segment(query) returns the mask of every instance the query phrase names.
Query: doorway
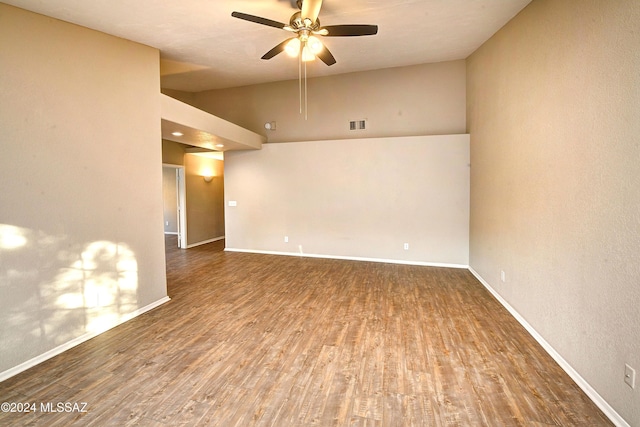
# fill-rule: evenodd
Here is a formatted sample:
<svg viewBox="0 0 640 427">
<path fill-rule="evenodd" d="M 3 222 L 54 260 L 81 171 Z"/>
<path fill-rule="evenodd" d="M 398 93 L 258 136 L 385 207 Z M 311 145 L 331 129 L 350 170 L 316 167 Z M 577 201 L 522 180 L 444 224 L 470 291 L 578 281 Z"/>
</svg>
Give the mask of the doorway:
<svg viewBox="0 0 640 427">
<path fill-rule="evenodd" d="M 163 164 L 163 181 L 164 229 L 165 235 L 177 235 L 177 244 L 178 248 L 187 248 L 186 209 L 186 204 L 185 167 L 180 165 Z"/>
</svg>

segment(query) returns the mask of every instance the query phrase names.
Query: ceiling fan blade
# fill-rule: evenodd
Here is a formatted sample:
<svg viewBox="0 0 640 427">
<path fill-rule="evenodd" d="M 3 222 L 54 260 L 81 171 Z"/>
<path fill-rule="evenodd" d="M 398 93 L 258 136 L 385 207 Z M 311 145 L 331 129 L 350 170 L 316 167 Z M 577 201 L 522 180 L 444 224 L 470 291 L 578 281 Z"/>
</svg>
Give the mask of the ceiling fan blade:
<svg viewBox="0 0 640 427">
<path fill-rule="evenodd" d="M 272 58 L 277 55 L 283 51 L 284 51 L 286 44 L 293 38 L 289 38 L 277 45 L 269 51 L 262 56 L 261 59 L 267 60 Z"/>
<path fill-rule="evenodd" d="M 232 17 L 233 17 L 260 24 L 281 29 L 285 28 L 285 24 L 272 20 L 240 12 L 232 11 Z"/>
<path fill-rule="evenodd" d="M 320 28 L 323 30 L 327 30 L 327 34 L 324 35 L 330 37 L 343 36 L 360 36 L 373 35 L 377 34 L 378 30 L 378 25 L 331 25 Z"/>
<path fill-rule="evenodd" d="M 303 0 L 302 3 L 301 13 L 301 17 L 303 20 L 307 18 L 311 20 L 312 23 L 315 23 L 318 17 L 322 4 L 322 0 Z"/>
<path fill-rule="evenodd" d="M 316 56 L 320 59 L 328 66 L 330 66 L 336 63 L 336 60 L 326 46 L 324 46 L 324 47 Z"/>
</svg>

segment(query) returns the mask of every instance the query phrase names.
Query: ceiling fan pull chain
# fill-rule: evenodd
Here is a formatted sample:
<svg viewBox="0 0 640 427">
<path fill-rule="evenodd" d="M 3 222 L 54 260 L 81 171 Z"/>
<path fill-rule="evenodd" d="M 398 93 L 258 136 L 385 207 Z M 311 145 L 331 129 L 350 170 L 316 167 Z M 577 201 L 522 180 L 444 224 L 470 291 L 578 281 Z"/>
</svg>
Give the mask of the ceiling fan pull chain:
<svg viewBox="0 0 640 427">
<path fill-rule="evenodd" d="M 304 85 L 305 85 L 304 89 L 305 107 L 304 105 L 305 117 L 305 122 L 307 119 L 307 112 L 308 106 L 307 97 L 308 92 L 307 89 L 307 66 L 305 61 L 304 66 Z"/>
<path fill-rule="evenodd" d="M 299 63 L 299 106 L 300 110 L 299 113 L 302 114 L 302 47 L 300 47 L 300 54 L 298 55 Z"/>
</svg>

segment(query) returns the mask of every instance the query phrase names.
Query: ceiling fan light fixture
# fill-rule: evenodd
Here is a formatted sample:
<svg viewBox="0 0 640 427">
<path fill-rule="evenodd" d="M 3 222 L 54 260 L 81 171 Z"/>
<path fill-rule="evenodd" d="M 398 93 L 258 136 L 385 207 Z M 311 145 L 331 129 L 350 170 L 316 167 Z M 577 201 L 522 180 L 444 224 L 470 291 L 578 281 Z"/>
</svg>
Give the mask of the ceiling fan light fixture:
<svg viewBox="0 0 640 427">
<path fill-rule="evenodd" d="M 312 54 L 316 55 L 320 53 L 324 47 L 323 43 L 316 37 L 314 36 L 309 36 L 306 46 L 308 47 Z"/>
<path fill-rule="evenodd" d="M 300 41 L 297 37 L 292 39 L 286 44 L 285 48 L 285 52 L 291 57 L 296 57 L 299 55 L 301 42 Z"/>
<path fill-rule="evenodd" d="M 315 55 L 311 50 L 311 48 L 307 45 L 305 45 L 302 51 L 302 60 L 303 62 L 307 62 L 315 60 L 316 56 Z"/>
</svg>

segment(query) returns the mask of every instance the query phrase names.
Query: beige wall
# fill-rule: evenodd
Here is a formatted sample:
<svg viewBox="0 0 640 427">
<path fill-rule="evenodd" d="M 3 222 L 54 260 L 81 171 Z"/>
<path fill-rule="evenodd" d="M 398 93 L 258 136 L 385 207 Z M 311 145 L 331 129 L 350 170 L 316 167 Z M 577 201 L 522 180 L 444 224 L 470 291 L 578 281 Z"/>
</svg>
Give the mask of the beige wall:
<svg viewBox="0 0 640 427">
<path fill-rule="evenodd" d="M 640 45 L 640 3 L 636 0 L 603 1 L 589 0 L 535 0 L 467 60 L 467 82 L 468 130 L 471 135 L 471 194 L 470 265 L 632 426 L 640 426 L 640 384 L 633 391 L 623 382 L 624 363 L 628 363 L 640 373 L 640 264 L 636 258 L 640 250 Z M 500 270 L 506 273 L 506 282 L 500 280 Z"/>
<path fill-rule="evenodd" d="M 467 135 L 405 137 L 323 141 L 265 145 L 261 151 L 228 152 L 225 157 L 225 200 L 238 203 L 235 207 L 226 205 L 226 246 L 230 249 L 373 259 L 420 263 L 468 265 L 469 148 Z M 409 243 L 409 250 L 403 250 L 404 243 Z"/>
<path fill-rule="evenodd" d="M 182 144 L 175 142 L 167 140 L 162 140 L 162 163 L 174 165 L 184 166 L 184 157 L 186 146 Z"/>
<path fill-rule="evenodd" d="M 155 49 L 0 4 L 0 184 L 0 338 L 0 376 L 46 352 L 66 346 L 120 322 L 166 297 L 165 259 L 163 251 L 159 84 L 159 54 Z"/>
<path fill-rule="evenodd" d="M 459 159 L 453 170 L 455 184 L 451 187 L 440 183 L 448 181 L 429 181 L 437 166 L 451 161 L 448 151 L 429 151 L 430 143 L 418 144 L 416 148 L 407 148 L 412 144 L 398 142 L 397 137 L 464 133 L 466 124 L 465 93 L 465 61 L 453 61 L 319 78 L 309 80 L 308 120 L 299 114 L 298 81 L 290 81 L 190 94 L 171 94 L 215 115 L 267 136 L 270 142 L 295 142 L 291 144 L 265 145 L 260 152 L 227 153 L 225 169 L 227 200 L 243 196 L 240 202 L 247 210 L 225 207 L 227 248 L 287 252 L 302 252 L 333 256 L 345 256 L 466 265 L 468 261 L 468 218 L 465 213 L 465 205 L 453 207 L 468 189 L 468 167 Z M 349 120 L 367 119 L 367 131 L 349 131 Z M 379 183 L 378 194 L 359 177 L 373 175 Z M 372 203 L 376 206 L 378 215 L 391 215 L 387 220 L 381 217 L 366 219 Z M 264 122 L 277 122 L 276 130 L 266 132 Z M 401 244 L 410 239 L 410 251 L 404 251 Z M 402 169 L 395 166 L 406 161 L 412 166 Z M 283 242 L 285 232 L 291 234 L 289 245 Z M 456 210 L 449 223 L 440 216 L 452 214 Z M 382 169 L 378 176 L 371 169 L 372 165 Z M 387 137 L 397 138 L 381 142 L 374 139 Z M 288 197 L 286 187 L 297 196 Z M 407 210 L 400 205 L 410 200 Z M 452 151 L 461 147 L 453 142 Z M 317 216 L 329 209 L 328 216 Z M 317 226 L 309 229 L 310 220 Z M 289 218 L 277 213 L 288 212 Z M 358 140 L 353 145 L 346 140 Z M 333 188 L 337 194 L 327 194 Z M 443 199 L 446 206 L 440 209 Z"/>
<path fill-rule="evenodd" d="M 223 161 L 200 156 L 195 154 L 185 154 L 184 159 L 185 170 L 186 198 L 187 246 L 194 245 L 224 237 L 225 229 L 224 204 L 224 165 Z M 209 175 L 214 176 L 212 182 L 204 182 L 203 175 Z"/>
<path fill-rule="evenodd" d="M 181 97 L 187 102 L 192 99 L 195 106 L 253 131 L 267 136 L 269 142 L 279 142 L 426 135 L 456 134 L 465 133 L 465 61 L 445 62 L 308 79 L 308 121 L 299 112 L 299 92 L 297 80 L 198 93 L 188 97 Z M 367 119 L 367 131 L 349 131 L 349 120 Z M 275 131 L 266 131 L 263 124 L 274 121 L 278 124 Z"/>
<path fill-rule="evenodd" d="M 162 88 L 161 92 L 166 95 L 183 102 L 187 104 L 193 105 L 195 102 L 195 98 L 196 94 L 192 92 L 187 92 L 176 90 Z"/>
</svg>

